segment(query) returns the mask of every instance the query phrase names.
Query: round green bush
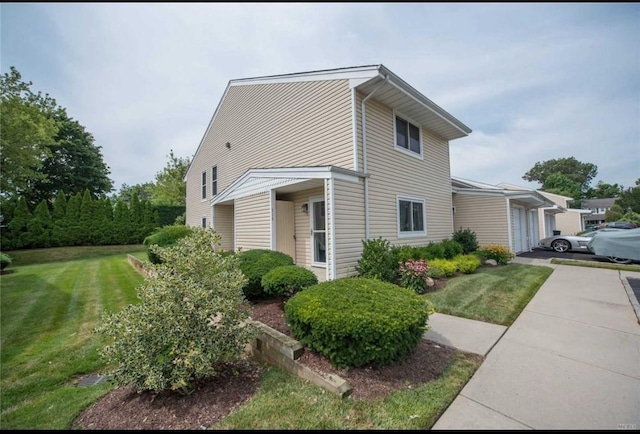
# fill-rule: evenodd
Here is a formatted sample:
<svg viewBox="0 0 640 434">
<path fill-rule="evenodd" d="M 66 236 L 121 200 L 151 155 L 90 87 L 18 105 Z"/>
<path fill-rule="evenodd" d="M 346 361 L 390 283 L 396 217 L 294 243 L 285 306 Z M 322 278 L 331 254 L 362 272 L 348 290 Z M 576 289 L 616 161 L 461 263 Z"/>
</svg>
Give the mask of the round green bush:
<svg viewBox="0 0 640 434">
<path fill-rule="evenodd" d="M 305 288 L 312 286 L 318 283 L 317 277 L 312 271 L 302 267 L 294 265 L 275 267 L 262 277 L 261 283 L 265 293 L 280 296 L 289 297 Z"/>
<path fill-rule="evenodd" d="M 443 248 L 444 254 L 444 259 L 452 260 L 455 256 L 463 254 L 463 246 L 459 242 L 452 240 L 446 239 L 439 242 Z"/>
<path fill-rule="evenodd" d="M 161 264 L 161 259 L 148 248 L 152 245 L 157 245 L 161 247 L 168 247 L 173 245 L 180 239 L 193 233 L 193 229 L 191 227 L 183 225 L 169 225 L 163 227 L 158 231 L 148 236 L 144 239 L 143 243 L 147 248 L 147 256 L 150 262 L 154 264 Z"/>
<path fill-rule="evenodd" d="M 452 237 L 453 240 L 461 244 L 463 248 L 463 254 L 468 254 L 476 251 L 479 246 L 477 240 L 476 233 L 468 228 L 464 229 L 460 228 L 459 230 L 455 231 Z"/>
<path fill-rule="evenodd" d="M 241 252 L 238 255 L 240 268 L 247 279 L 247 282 L 243 288 L 243 292 L 248 300 L 256 300 L 267 296 L 262 287 L 262 279 L 268 272 L 277 267 L 289 265 L 295 265 L 292 257 L 282 252 L 260 249 L 254 249 Z"/>
<path fill-rule="evenodd" d="M 429 314 L 433 312 L 431 304 L 413 291 L 390 283 L 368 278 L 354 277 L 325 282 L 312 286 L 296 294 L 285 303 L 285 317 L 294 337 L 307 346 L 310 350 L 324 354 L 334 366 L 341 368 L 351 366 L 358 367 L 367 365 L 382 366 L 401 359 L 417 346 L 426 328 Z"/>
<path fill-rule="evenodd" d="M 12 261 L 12 258 L 8 255 L 4 253 L 0 253 L 0 270 L 3 270 L 10 265 L 11 265 Z"/>
</svg>

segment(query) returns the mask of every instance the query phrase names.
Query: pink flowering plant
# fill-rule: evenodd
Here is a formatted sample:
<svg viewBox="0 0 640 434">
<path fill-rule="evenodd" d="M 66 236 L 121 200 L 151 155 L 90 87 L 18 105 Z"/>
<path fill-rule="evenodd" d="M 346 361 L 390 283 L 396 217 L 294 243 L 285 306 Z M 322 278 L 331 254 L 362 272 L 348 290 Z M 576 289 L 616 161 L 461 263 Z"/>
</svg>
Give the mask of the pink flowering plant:
<svg viewBox="0 0 640 434">
<path fill-rule="evenodd" d="M 420 294 L 424 292 L 427 286 L 429 265 L 424 259 L 416 260 L 411 259 L 404 262 L 400 262 L 399 268 L 400 272 L 401 285 L 409 289 L 413 289 L 416 293 Z"/>
</svg>

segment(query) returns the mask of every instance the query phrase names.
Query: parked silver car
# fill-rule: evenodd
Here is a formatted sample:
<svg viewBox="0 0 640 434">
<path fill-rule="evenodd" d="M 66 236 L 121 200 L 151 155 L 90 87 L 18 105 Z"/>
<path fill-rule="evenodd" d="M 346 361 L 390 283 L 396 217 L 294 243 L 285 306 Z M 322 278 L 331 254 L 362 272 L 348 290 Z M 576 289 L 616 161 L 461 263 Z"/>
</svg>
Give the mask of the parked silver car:
<svg viewBox="0 0 640 434">
<path fill-rule="evenodd" d="M 617 233 L 609 233 L 600 235 L 591 239 L 587 246 L 588 250 L 598 256 L 607 257 L 611 262 L 623 264 L 627 264 L 636 261 L 640 261 L 640 228 L 635 228 L 621 231 Z"/>
<path fill-rule="evenodd" d="M 626 229 L 604 228 L 602 229 L 596 230 L 579 235 L 556 235 L 540 240 L 538 244 L 538 247 L 549 250 L 553 250 L 557 252 L 580 251 L 589 252 L 587 245 L 596 234 L 603 232 L 623 231 Z"/>
</svg>

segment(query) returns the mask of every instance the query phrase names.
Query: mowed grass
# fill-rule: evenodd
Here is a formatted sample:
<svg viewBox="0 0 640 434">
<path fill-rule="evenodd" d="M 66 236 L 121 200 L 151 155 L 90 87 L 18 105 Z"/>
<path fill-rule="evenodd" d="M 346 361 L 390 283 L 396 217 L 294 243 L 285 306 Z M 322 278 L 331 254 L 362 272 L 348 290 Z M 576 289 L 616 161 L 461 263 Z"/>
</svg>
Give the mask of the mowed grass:
<svg viewBox="0 0 640 434">
<path fill-rule="evenodd" d="M 12 257 L 21 258 L 9 268 L 14 272 L 0 276 L 0 335 L 2 352 L 0 359 L 0 424 L 2 429 L 68 429 L 76 415 L 113 387 L 106 384 L 88 387 L 76 387 L 75 383 L 83 375 L 99 371 L 103 366 L 98 354 L 101 339 L 93 333 L 104 312 L 118 311 L 128 304 L 137 302 L 136 287 L 144 280 L 127 261 L 125 252 L 135 251 L 137 246 L 110 246 L 96 250 L 80 248 L 44 249 L 52 252 L 20 252 Z M 90 259 L 65 260 L 62 258 L 82 256 L 84 251 Z M 33 259 L 34 265 L 15 265 L 25 263 Z"/>
<path fill-rule="evenodd" d="M 120 245 L 98 246 L 85 246 L 63 247 L 5 251 L 12 259 L 12 265 L 10 268 L 21 265 L 30 265 L 49 262 L 66 261 L 77 259 L 101 258 L 105 256 L 133 254 L 137 252 L 146 252 L 146 247 L 141 244 L 135 245 Z"/>
<path fill-rule="evenodd" d="M 363 400 L 343 399 L 280 369 L 271 367 L 264 373 L 261 387 L 257 395 L 230 415 L 210 428 L 218 430 L 253 430 L 258 429 L 281 430 L 303 430 L 312 429 L 335 430 L 358 429 L 430 429 L 437 420 L 455 398 L 479 366 L 481 358 L 464 356 L 461 352 L 455 360 L 438 379 L 417 387 L 407 388 L 396 392 L 385 398 Z"/>
<path fill-rule="evenodd" d="M 604 262 L 570 260 L 564 259 L 554 258 L 550 260 L 552 264 L 578 266 L 590 268 L 597 268 L 610 269 L 624 271 L 631 271 L 640 272 L 640 265 L 634 264 L 620 264 Z"/>
<path fill-rule="evenodd" d="M 458 276 L 449 280 L 443 289 L 423 295 L 434 304 L 436 312 L 508 326 L 512 324 L 553 270 L 549 267 L 518 264 L 511 264 L 491 268 L 485 267 L 479 269 L 473 274 Z"/>
</svg>

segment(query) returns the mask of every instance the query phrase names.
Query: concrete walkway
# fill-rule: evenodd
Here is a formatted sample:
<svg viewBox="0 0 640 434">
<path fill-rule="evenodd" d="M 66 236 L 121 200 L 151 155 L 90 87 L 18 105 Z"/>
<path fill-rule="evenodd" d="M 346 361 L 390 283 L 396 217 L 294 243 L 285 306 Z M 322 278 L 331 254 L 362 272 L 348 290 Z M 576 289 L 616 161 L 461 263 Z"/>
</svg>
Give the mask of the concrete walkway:
<svg viewBox="0 0 640 434">
<path fill-rule="evenodd" d="M 640 429 L 640 327 L 623 282 L 627 273 L 614 270 L 558 265 L 521 314 L 490 351 L 482 365 L 432 429 Z"/>
</svg>

